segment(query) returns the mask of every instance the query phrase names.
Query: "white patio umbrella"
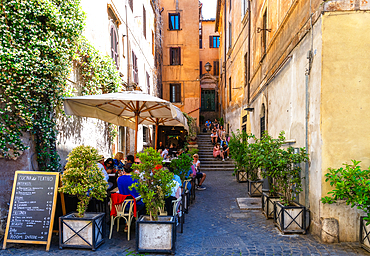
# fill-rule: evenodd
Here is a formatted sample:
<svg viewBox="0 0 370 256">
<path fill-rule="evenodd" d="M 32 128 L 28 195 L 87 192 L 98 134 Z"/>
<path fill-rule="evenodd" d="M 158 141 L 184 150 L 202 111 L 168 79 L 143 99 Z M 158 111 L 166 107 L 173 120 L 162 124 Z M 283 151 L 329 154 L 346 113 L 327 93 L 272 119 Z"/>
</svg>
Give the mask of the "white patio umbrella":
<svg viewBox="0 0 370 256">
<path fill-rule="evenodd" d="M 187 122 L 187 120 L 179 108 L 175 106 L 173 106 L 177 113 L 176 117 L 172 118 L 151 118 L 153 117 L 146 118 L 141 120 L 140 124 L 145 124 L 154 125 L 156 126 L 155 133 L 155 149 L 157 149 L 158 130 L 158 126 L 160 125 L 167 126 L 179 126 L 184 127 L 188 132 L 189 128 Z"/>
<path fill-rule="evenodd" d="M 129 127 L 135 129 L 135 154 L 137 150 L 137 141 L 138 125 L 153 118 L 164 118 L 173 119 L 177 117 L 178 112 L 170 102 L 139 91 L 125 91 L 121 92 L 96 95 L 90 95 L 64 98 L 64 108 L 67 115 L 74 115 L 97 118 L 117 125 Z"/>
</svg>

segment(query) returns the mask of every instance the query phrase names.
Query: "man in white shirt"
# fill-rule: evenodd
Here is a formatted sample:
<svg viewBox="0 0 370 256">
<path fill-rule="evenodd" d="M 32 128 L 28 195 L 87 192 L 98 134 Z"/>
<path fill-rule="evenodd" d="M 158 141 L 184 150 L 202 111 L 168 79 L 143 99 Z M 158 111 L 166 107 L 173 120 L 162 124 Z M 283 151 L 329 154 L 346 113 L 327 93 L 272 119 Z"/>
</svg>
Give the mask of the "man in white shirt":
<svg viewBox="0 0 370 256">
<path fill-rule="evenodd" d="M 168 146 L 166 147 L 165 148 L 161 154 L 161 156 L 165 161 L 167 159 L 169 151 L 168 150 Z"/>
<path fill-rule="evenodd" d="M 101 157 L 97 164 L 99 168 L 103 174 L 104 175 L 104 179 L 108 182 L 109 176 L 104 166 L 104 157 L 103 155 L 99 156 Z"/>
</svg>

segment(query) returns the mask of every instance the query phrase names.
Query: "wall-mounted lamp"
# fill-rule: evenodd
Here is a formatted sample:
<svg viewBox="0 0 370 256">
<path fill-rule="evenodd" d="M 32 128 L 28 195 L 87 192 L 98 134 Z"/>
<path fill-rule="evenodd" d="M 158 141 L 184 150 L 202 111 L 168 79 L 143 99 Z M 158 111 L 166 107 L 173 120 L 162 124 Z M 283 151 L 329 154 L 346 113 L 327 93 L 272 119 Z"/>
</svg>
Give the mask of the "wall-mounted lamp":
<svg viewBox="0 0 370 256">
<path fill-rule="evenodd" d="M 250 107 L 248 107 L 243 110 L 245 110 L 251 112 L 253 112 L 254 108 Z"/>
<path fill-rule="evenodd" d="M 259 33 L 265 30 L 265 31 L 269 32 L 273 31 L 271 29 L 267 29 L 266 27 L 266 29 L 258 27 L 257 28 L 257 33 Z"/>
<path fill-rule="evenodd" d="M 205 67 L 205 70 L 209 73 L 210 70 L 211 72 L 212 65 L 208 62 L 207 62 L 204 67 Z"/>
</svg>

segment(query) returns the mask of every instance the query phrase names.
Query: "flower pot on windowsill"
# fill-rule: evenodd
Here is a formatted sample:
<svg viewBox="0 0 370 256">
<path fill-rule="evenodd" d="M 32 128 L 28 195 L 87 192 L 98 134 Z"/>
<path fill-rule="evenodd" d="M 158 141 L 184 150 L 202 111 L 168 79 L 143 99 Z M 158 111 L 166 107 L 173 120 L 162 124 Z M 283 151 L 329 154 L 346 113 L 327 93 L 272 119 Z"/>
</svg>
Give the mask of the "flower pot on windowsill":
<svg viewBox="0 0 370 256">
<path fill-rule="evenodd" d="M 288 206 L 284 206 L 280 201 L 276 201 L 274 205 L 274 223 L 282 233 L 297 233 L 306 234 L 306 207 L 301 205 L 297 203 L 293 203 Z"/>
<path fill-rule="evenodd" d="M 150 220 L 150 216 L 141 216 L 136 223 L 136 251 L 140 253 L 175 253 L 176 231 L 176 224 L 175 220 L 173 216 L 158 216 L 158 221 Z"/>
<path fill-rule="evenodd" d="M 263 180 L 255 180 L 257 181 L 248 180 L 248 192 L 249 196 L 254 197 L 258 197 L 262 195 L 262 188 Z"/>
<path fill-rule="evenodd" d="M 242 170 L 237 170 L 236 173 L 236 179 L 238 183 L 243 183 L 248 182 L 248 175 L 246 171 Z"/>
<path fill-rule="evenodd" d="M 370 252 L 370 225 L 366 225 L 366 220 L 363 219 L 366 217 L 362 216 L 360 218 L 360 243 L 363 248 L 369 252 Z"/>
<path fill-rule="evenodd" d="M 266 219 L 270 219 L 274 218 L 274 206 L 275 202 L 280 200 L 280 196 L 276 194 L 275 195 L 268 192 L 263 192 L 262 197 L 262 211 L 266 218 Z"/>
<path fill-rule="evenodd" d="M 103 243 L 104 243 L 105 229 L 104 219 L 105 213 L 85 213 L 84 217 L 80 218 L 76 217 L 76 213 L 71 213 L 66 215 L 59 218 L 59 248 L 61 249 L 65 247 L 76 248 L 83 248 L 95 250 Z"/>
</svg>

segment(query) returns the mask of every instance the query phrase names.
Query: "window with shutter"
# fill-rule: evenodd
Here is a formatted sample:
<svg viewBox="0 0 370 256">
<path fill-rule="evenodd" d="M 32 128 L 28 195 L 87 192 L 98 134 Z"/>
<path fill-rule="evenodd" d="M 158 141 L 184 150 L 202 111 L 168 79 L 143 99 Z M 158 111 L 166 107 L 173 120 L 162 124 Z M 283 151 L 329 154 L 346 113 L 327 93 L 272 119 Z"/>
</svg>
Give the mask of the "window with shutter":
<svg viewBox="0 0 370 256">
<path fill-rule="evenodd" d="M 219 61 L 215 61 L 214 60 L 213 65 L 214 76 L 219 76 Z"/>
<path fill-rule="evenodd" d="M 169 16 L 169 30 L 180 30 L 180 13 L 170 13 Z"/>
<path fill-rule="evenodd" d="M 179 47 L 170 47 L 170 65 L 181 65 L 181 48 Z"/>
<path fill-rule="evenodd" d="M 143 7 L 143 30 L 144 38 L 146 38 L 146 11 L 144 5 Z"/>
<path fill-rule="evenodd" d="M 220 36 L 210 36 L 209 39 L 209 47 L 212 48 L 219 48 L 220 44 Z"/>
<path fill-rule="evenodd" d="M 138 77 L 138 73 L 137 58 L 133 50 L 132 53 L 132 65 L 133 77 L 133 81 L 137 84 L 139 84 Z"/>
<path fill-rule="evenodd" d="M 111 57 L 116 65 L 116 66 L 118 70 L 119 65 L 118 52 L 118 40 L 117 31 L 115 25 L 111 25 L 110 33 L 111 43 Z"/>
<path fill-rule="evenodd" d="M 170 84 L 170 102 L 175 103 L 180 103 L 181 101 L 181 84 L 177 84 L 178 83 L 174 84 Z"/>
<path fill-rule="evenodd" d="M 129 0 L 129 5 L 131 9 L 132 12 L 133 10 L 133 0 Z"/>
</svg>

